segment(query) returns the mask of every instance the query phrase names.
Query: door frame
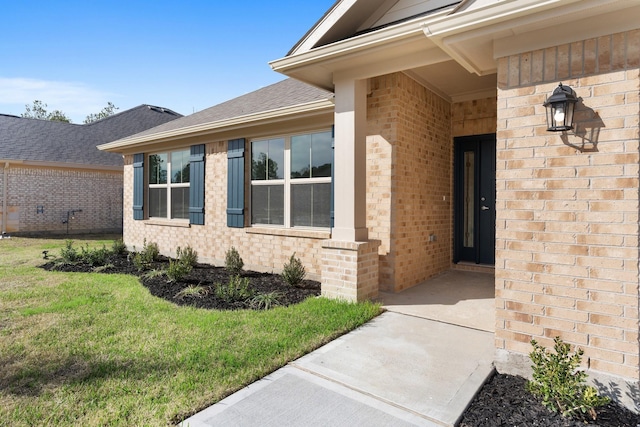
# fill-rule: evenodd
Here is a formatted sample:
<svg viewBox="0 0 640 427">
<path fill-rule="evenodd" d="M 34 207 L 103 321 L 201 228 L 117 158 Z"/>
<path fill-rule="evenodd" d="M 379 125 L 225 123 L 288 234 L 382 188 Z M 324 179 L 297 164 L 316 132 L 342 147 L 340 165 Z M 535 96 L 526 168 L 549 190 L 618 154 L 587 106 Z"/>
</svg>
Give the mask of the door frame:
<svg viewBox="0 0 640 427">
<path fill-rule="evenodd" d="M 457 263 L 461 261 L 492 265 L 495 263 L 495 180 L 496 158 L 496 134 L 477 135 L 460 137 L 454 137 L 454 251 L 453 262 Z M 473 151 L 475 155 L 474 182 L 474 239 L 472 248 L 464 247 L 463 239 L 464 233 L 464 168 L 463 153 Z M 493 193 L 490 200 L 490 209 L 483 213 L 482 219 L 479 207 L 481 202 L 480 198 L 481 187 L 492 188 Z M 481 174 L 482 170 L 493 169 L 493 174 Z M 480 242 L 492 242 L 483 245 Z"/>
</svg>

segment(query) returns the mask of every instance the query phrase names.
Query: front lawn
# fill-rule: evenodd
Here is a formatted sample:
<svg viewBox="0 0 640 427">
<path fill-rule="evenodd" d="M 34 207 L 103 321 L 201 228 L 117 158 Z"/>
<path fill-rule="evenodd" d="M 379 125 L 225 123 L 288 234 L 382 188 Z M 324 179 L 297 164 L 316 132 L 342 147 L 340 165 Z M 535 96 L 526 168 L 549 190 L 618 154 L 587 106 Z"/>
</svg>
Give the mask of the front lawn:
<svg viewBox="0 0 640 427">
<path fill-rule="evenodd" d="M 65 244 L 65 240 L 14 238 L 0 240 L 0 401 L 0 425 L 22 426 L 43 425 L 159 425 L 174 424 L 334 338 L 363 324 L 380 313 L 379 306 L 371 304 L 352 304 L 311 297 L 300 304 L 261 311 L 214 311 L 176 305 L 151 295 L 135 276 L 92 273 L 67 273 L 46 271 L 37 267 L 43 263 L 42 250 L 56 255 Z M 76 244 L 111 245 L 110 240 L 76 238 Z"/>
</svg>

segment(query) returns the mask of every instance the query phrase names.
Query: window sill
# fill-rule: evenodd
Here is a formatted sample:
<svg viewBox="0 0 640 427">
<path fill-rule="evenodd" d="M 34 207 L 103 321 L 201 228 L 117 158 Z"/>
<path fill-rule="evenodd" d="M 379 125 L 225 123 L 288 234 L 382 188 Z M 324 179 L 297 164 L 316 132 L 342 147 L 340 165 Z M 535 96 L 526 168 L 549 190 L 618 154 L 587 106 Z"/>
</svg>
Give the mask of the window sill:
<svg viewBox="0 0 640 427">
<path fill-rule="evenodd" d="M 190 224 L 188 220 L 174 220 L 162 219 L 152 218 L 154 219 L 143 220 L 145 225 L 157 226 L 172 227 L 176 227 L 189 228 Z"/>
<path fill-rule="evenodd" d="M 323 240 L 330 239 L 331 235 L 330 231 L 309 230 L 295 229 L 272 228 L 268 227 L 251 227 L 246 229 L 246 234 L 258 234 L 305 238 L 318 239 Z"/>
</svg>

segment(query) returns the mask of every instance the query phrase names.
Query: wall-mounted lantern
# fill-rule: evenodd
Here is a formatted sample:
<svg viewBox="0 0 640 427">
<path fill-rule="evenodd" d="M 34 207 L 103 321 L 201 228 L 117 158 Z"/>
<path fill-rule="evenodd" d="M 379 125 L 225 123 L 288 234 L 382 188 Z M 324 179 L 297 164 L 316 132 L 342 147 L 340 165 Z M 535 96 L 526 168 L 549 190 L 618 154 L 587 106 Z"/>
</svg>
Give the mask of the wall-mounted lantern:
<svg viewBox="0 0 640 427">
<path fill-rule="evenodd" d="M 578 101 L 578 99 L 571 88 L 560 83 L 551 96 L 543 104 L 546 109 L 547 130 L 555 132 L 569 130 L 573 128 L 573 120 L 575 105 Z"/>
</svg>

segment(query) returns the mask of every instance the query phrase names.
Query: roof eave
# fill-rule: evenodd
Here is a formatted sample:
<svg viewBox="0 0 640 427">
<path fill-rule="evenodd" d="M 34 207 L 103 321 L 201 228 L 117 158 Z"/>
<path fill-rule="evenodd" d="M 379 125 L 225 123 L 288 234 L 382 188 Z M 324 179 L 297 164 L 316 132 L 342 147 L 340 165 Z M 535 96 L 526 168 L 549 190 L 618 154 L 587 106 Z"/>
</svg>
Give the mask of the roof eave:
<svg viewBox="0 0 640 427">
<path fill-rule="evenodd" d="M 246 115 L 218 121 L 200 124 L 143 136 L 135 136 L 100 145 L 96 148 L 104 151 L 121 152 L 134 146 L 147 145 L 190 137 L 238 129 L 251 125 L 266 124 L 297 116 L 306 116 L 314 114 L 320 114 L 334 109 L 333 99 L 327 99 Z"/>
</svg>

